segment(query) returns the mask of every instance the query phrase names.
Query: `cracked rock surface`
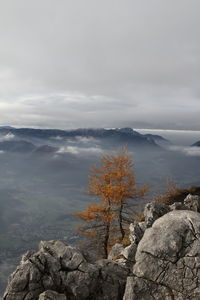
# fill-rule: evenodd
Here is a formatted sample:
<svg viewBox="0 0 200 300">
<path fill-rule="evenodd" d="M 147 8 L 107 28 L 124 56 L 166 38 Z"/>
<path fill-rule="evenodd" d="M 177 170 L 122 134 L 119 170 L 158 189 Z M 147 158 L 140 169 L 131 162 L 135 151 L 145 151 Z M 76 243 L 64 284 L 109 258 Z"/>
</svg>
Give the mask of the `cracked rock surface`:
<svg viewBox="0 0 200 300">
<path fill-rule="evenodd" d="M 143 237 L 138 246 L 135 258 L 136 262 L 133 268 L 133 276 L 128 278 L 124 300 L 132 300 L 141 299 L 145 300 L 158 299 L 178 299 L 182 300 L 189 299 L 200 299 L 200 214 L 192 211 L 186 211 L 174 210 L 155 221 L 151 228 L 146 229 Z"/>
<path fill-rule="evenodd" d="M 108 260 L 102 260 L 98 261 L 94 264 L 89 263 L 79 250 L 73 247 L 67 245 L 59 241 L 51 241 L 47 242 L 41 241 L 39 252 L 28 252 L 23 258 L 21 264 L 11 276 L 5 293 L 3 299 L 6 300 L 31 300 L 46 299 L 65 300 L 64 295 L 68 299 L 84 300 L 85 299 L 114 299 L 112 300 L 122 299 L 124 292 L 127 277 L 129 272 L 128 269 L 113 262 Z M 52 299 L 52 294 L 54 291 L 58 293 L 56 297 Z M 50 291 L 46 294 L 44 292 L 46 291 Z"/>
</svg>

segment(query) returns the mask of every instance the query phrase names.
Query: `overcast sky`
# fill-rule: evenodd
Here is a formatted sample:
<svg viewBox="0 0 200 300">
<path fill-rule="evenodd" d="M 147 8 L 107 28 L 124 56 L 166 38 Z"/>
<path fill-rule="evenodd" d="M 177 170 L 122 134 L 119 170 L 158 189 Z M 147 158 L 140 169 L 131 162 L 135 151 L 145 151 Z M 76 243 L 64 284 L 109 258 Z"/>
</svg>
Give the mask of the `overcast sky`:
<svg viewBox="0 0 200 300">
<path fill-rule="evenodd" d="M 57 0 L 0 0 L 0 123 L 7 125 L 64 128 L 91 127 L 116 127 L 129 126 L 137 128 L 191 129 L 199 129 L 200 103 L 200 0 Z"/>
</svg>

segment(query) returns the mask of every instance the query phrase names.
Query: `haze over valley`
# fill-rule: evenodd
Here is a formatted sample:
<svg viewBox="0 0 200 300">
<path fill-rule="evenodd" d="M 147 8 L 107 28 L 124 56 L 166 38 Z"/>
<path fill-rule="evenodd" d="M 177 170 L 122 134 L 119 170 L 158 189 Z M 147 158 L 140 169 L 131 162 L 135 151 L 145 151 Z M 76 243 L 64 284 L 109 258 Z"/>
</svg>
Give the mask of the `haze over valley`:
<svg viewBox="0 0 200 300">
<path fill-rule="evenodd" d="M 150 186 L 149 199 L 156 193 L 164 190 L 167 179 L 172 179 L 180 186 L 185 187 L 199 184 L 200 168 L 200 148 L 188 146 L 176 145 L 158 135 L 144 135 L 130 128 L 112 129 L 101 129 L 53 130 L 48 130 L 0 127 L 0 161 L 1 167 L 0 196 L 0 262 L 2 271 L 0 275 L 1 289 L 5 286 L 6 277 L 18 261 L 18 257 L 28 249 L 34 249 L 41 239 L 60 239 L 72 243 L 76 243 L 77 235 L 75 228 L 78 224 L 73 215 L 74 212 L 80 211 L 89 203 L 94 200 L 86 191 L 88 175 L 93 164 L 98 164 L 102 155 L 116 152 L 126 145 L 133 156 L 135 174 L 138 185 L 148 184 Z"/>
</svg>

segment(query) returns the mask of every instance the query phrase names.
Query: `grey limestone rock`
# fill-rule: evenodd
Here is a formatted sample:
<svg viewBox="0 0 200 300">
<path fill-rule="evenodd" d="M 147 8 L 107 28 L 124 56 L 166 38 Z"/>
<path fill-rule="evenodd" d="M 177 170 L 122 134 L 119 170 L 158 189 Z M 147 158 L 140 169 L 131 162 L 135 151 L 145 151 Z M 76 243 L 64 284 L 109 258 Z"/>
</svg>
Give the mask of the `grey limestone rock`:
<svg viewBox="0 0 200 300">
<path fill-rule="evenodd" d="M 92 299 L 97 300 L 119 300 L 123 298 L 126 283 L 127 277 L 130 273 L 128 269 L 122 266 L 115 262 L 110 261 L 106 259 L 102 259 L 102 260 L 97 261 L 97 265 L 99 266 L 101 271 L 100 274 L 98 285 L 96 292 L 96 293 Z"/>
<path fill-rule="evenodd" d="M 130 232 L 129 237 L 131 244 L 128 246 L 124 248 L 121 244 L 115 244 L 109 254 L 108 259 L 114 259 L 117 263 L 121 265 L 126 266 L 129 268 L 132 267 L 132 266 L 135 261 L 135 253 L 136 255 L 137 246 L 143 235 L 145 230 L 145 225 L 144 221 L 139 223 L 130 224 L 129 228 Z"/>
<path fill-rule="evenodd" d="M 116 257 L 119 256 L 124 249 L 123 245 L 118 243 L 116 243 L 112 248 L 110 252 L 109 251 L 108 259 L 112 259 L 111 260 Z"/>
<path fill-rule="evenodd" d="M 184 206 L 185 204 L 186 209 L 198 212 L 200 212 L 200 196 L 196 195 L 192 195 L 190 194 L 185 198 L 184 202 Z"/>
<path fill-rule="evenodd" d="M 125 248 L 123 250 L 121 253 L 125 258 L 127 260 L 134 263 L 135 261 L 135 256 L 137 249 L 137 245 L 134 243 L 131 244 Z"/>
<path fill-rule="evenodd" d="M 80 251 L 59 241 L 50 241 L 46 242 L 42 241 L 38 252 L 30 252 L 24 256 L 20 265 L 17 269 L 11 276 L 5 293 L 3 299 L 6 300 L 24 300 L 53 299 L 51 295 L 56 292 L 62 295 L 56 295 L 55 300 L 60 299 L 65 299 L 64 296 L 70 299 L 82 300 L 87 299 L 108 299 L 110 300 L 121 299 L 125 289 L 126 279 L 129 273 L 129 269 L 109 260 L 98 261 L 93 264 L 87 261 Z M 121 297 L 121 298 L 117 298 L 118 293 Z"/>
<path fill-rule="evenodd" d="M 169 206 L 171 210 L 186 210 L 187 209 L 183 203 L 181 202 L 174 202 L 173 204 Z"/>
<path fill-rule="evenodd" d="M 124 300 L 175 300 L 171 296 L 170 290 L 166 287 L 155 284 L 147 280 L 133 276 L 128 276 L 127 281 L 125 292 L 123 299 Z"/>
<path fill-rule="evenodd" d="M 90 291 L 95 288 L 97 278 L 99 274 L 99 268 L 89 263 L 85 260 L 80 251 L 59 241 L 50 241 L 48 242 L 41 242 L 39 251 L 29 255 L 24 259 L 22 260 L 21 264 L 11 276 L 3 300 L 36 300 L 42 292 L 49 290 L 58 291 L 61 293 L 67 291 L 68 295 L 72 294 L 79 299 L 86 299 L 89 295 Z"/>
<path fill-rule="evenodd" d="M 145 222 L 147 227 L 151 227 L 155 220 L 156 220 L 170 211 L 170 210 L 169 206 L 163 203 L 158 202 L 154 201 L 155 202 L 147 203 L 144 210 Z"/>
<path fill-rule="evenodd" d="M 186 211 L 176 210 L 167 214 L 155 221 L 152 227 L 147 229 L 143 237 L 138 246 L 136 254 L 136 263 L 133 268 L 133 277 L 127 280 L 126 291 L 124 297 L 125 300 L 141 299 L 178 299 L 182 300 L 189 299 L 200 299 L 200 218 L 200 214 L 192 211 Z"/>
<path fill-rule="evenodd" d="M 40 294 L 39 299 L 37 300 L 67 300 L 66 296 L 63 294 L 58 294 L 57 292 L 49 290 L 45 291 L 44 293 Z"/>
<path fill-rule="evenodd" d="M 146 228 L 146 224 L 144 222 L 140 222 L 138 223 L 134 223 L 130 224 L 129 228 L 130 234 L 129 233 L 129 238 L 132 244 L 133 243 L 138 244 L 142 237 Z"/>
</svg>

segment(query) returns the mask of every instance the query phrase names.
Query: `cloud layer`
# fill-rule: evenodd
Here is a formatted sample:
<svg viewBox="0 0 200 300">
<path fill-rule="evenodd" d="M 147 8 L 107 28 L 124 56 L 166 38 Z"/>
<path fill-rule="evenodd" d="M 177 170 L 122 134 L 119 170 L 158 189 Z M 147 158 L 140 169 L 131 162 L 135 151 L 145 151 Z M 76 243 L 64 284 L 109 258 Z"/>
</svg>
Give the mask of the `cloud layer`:
<svg viewBox="0 0 200 300">
<path fill-rule="evenodd" d="M 1 37 L 0 58 L 0 101 L 1 123 L 22 126 L 52 127 L 65 128 L 88 127 L 119 127 L 126 126 L 150 128 L 193 129 L 199 129 L 200 97 L 199 81 L 200 73 L 200 38 L 199 34 L 200 20 L 199 16 L 200 2 L 193 0 L 144 1 L 128 0 L 123 1 L 109 0 L 98 1 L 94 0 L 77 1 L 63 0 L 7 1 L 0 0 L 0 33 Z"/>
<path fill-rule="evenodd" d="M 70 146 L 65 146 L 60 148 L 57 153 L 59 154 L 70 153 L 76 155 L 99 155 L 103 153 L 104 152 L 102 148 L 98 147 L 86 147 Z"/>
<path fill-rule="evenodd" d="M 170 145 L 169 150 L 183 153 L 184 154 L 187 156 L 192 156 L 196 157 L 200 156 L 200 147 L 193 147 L 195 146 L 191 147 L 177 146 L 171 146 Z"/>
<path fill-rule="evenodd" d="M 15 135 L 11 133 L 8 133 L 8 134 L 1 136 L 0 137 L 0 142 L 10 141 L 14 139 L 15 137 Z"/>
</svg>

